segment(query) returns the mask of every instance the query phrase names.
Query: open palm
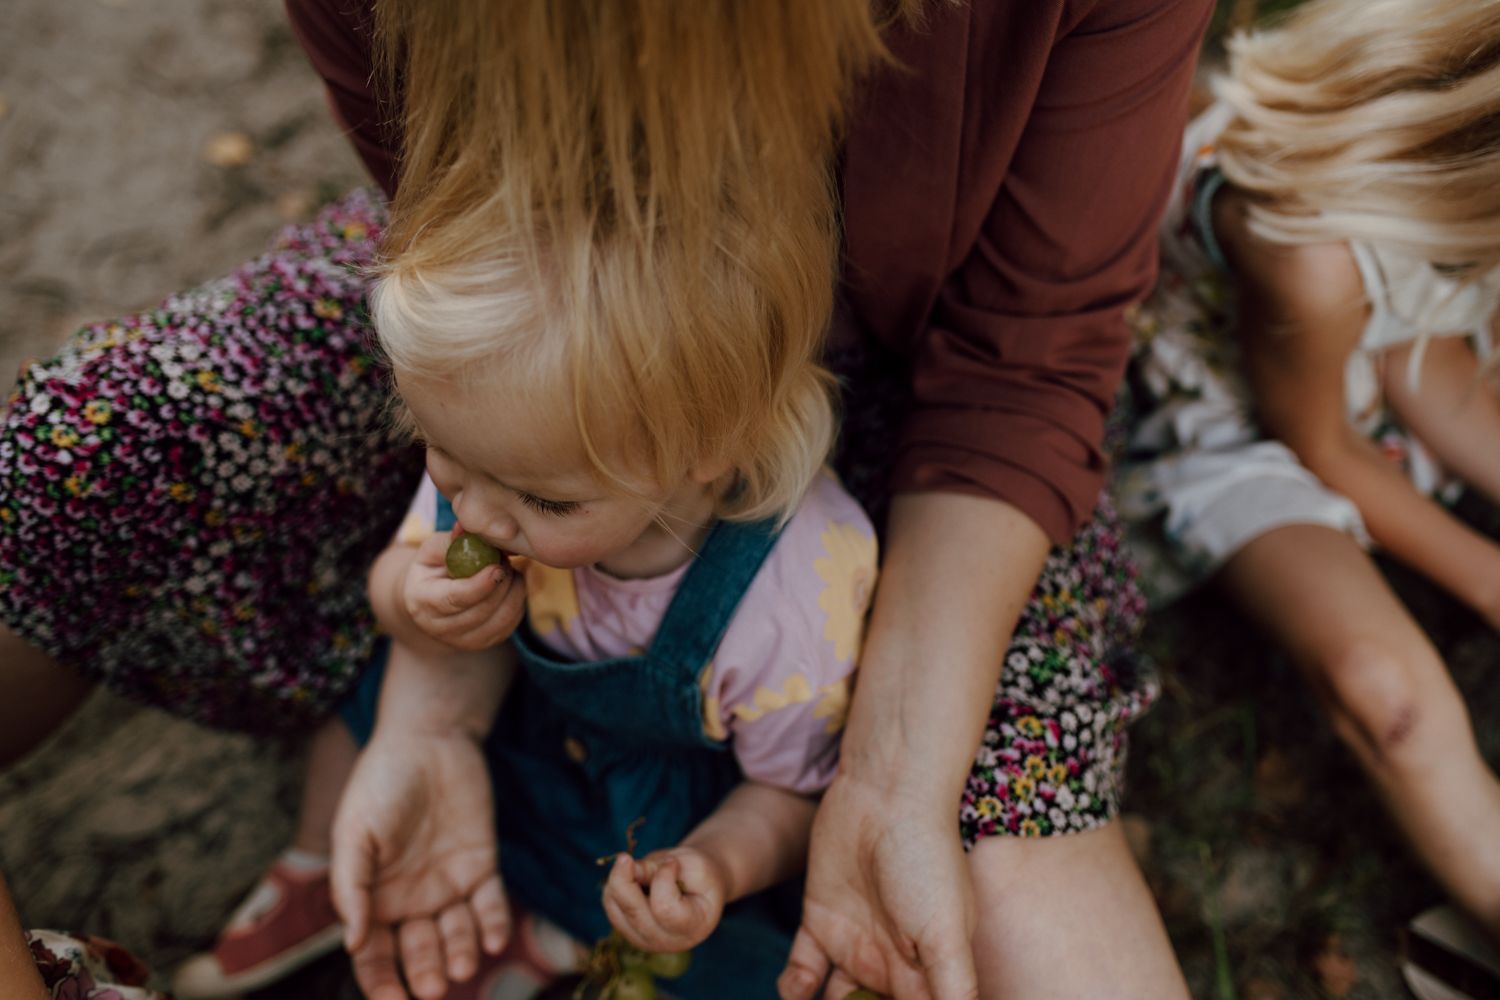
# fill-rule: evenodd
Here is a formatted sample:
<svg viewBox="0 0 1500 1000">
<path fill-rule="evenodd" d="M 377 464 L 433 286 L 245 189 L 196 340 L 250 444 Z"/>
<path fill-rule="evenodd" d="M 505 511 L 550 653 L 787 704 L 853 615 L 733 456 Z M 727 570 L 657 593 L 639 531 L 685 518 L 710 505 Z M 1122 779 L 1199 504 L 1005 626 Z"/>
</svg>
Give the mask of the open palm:
<svg viewBox="0 0 1500 1000">
<path fill-rule="evenodd" d="M 383 736 L 378 733 L 362 754 L 344 794 L 334 826 L 333 897 L 348 926 L 347 941 L 360 985 L 371 1000 L 400 1000 L 408 995 L 398 971 L 398 962 L 413 996 L 442 997 L 450 979 L 465 979 L 477 969 L 480 943 L 492 954 L 502 949 L 509 930 L 509 913 L 500 880 L 489 777 L 479 745 L 468 736 Z"/>
</svg>

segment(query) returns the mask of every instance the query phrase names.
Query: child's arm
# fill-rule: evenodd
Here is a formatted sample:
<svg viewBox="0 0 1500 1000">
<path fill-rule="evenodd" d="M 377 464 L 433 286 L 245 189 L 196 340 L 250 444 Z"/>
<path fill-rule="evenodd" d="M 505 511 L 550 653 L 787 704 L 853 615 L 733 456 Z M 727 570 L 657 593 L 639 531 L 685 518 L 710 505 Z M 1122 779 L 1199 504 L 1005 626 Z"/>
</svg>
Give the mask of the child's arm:
<svg viewBox="0 0 1500 1000">
<path fill-rule="evenodd" d="M 1415 490 L 1405 476 L 1349 424 L 1345 411 L 1344 372 L 1348 358 L 1357 345 L 1367 319 L 1362 284 L 1352 255 L 1344 244 L 1281 246 L 1264 243 L 1248 231 L 1242 200 L 1227 194 L 1216 208 L 1217 227 L 1240 284 L 1240 338 L 1259 420 L 1270 434 L 1286 443 L 1313 474 L 1356 504 L 1373 538 L 1394 557 L 1423 573 L 1493 623 L 1500 623 L 1500 547 Z"/>
<path fill-rule="evenodd" d="M 739 786 L 676 848 L 655 852 L 637 860 L 622 852 L 616 857 L 604 889 L 604 907 L 614 927 L 633 945 L 649 952 L 676 952 L 690 949 L 705 940 L 716 927 L 726 905 L 797 875 L 805 866 L 816 799 L 748 780 Z"/>
</svg>

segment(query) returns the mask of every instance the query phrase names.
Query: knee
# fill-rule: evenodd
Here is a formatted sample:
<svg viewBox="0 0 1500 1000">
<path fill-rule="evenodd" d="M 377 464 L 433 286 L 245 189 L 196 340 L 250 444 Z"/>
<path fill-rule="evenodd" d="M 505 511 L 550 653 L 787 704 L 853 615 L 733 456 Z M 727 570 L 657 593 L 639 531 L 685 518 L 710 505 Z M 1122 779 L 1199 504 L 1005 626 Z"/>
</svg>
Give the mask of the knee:
<svg viewBox="0 0 1500 1000">
<path fill-rule="evenodd" d="M 1427 650 L 1406 656 L 1369 642 L 1356 642 L 1340 649 L 1319 664 L 1323 696 L 1339 736 L 1365 759 L 1389 765 L 1415 761 L 1426 736 L 1468 724 L 1464 708 L 1436 655 Z"/>
</svg>

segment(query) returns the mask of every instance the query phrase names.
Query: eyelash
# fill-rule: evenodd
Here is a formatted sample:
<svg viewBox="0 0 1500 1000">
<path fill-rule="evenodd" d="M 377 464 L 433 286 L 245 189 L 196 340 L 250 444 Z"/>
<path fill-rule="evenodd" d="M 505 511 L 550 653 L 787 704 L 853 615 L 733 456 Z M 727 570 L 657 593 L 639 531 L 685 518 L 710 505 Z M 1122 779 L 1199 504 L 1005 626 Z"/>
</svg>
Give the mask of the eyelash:
<svg viewBox="0 0 1500 1000">
<path fill-rule="evenodd" d="M 562 502 L 549 500 L 537 497 L 524 493 L 517 493 L 518 499 L 526 506 L 541 513 L 554 516 L 564 516 L 575 512 L 581 505 L 576 502 Z"/>
</svg>

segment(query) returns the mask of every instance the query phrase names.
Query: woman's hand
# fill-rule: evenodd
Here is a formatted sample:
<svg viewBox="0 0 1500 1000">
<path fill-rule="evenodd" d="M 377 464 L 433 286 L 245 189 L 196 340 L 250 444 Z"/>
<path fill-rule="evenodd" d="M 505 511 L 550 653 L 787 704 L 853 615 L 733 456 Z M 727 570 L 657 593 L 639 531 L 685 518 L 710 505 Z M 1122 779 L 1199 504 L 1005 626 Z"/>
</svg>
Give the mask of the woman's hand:
<svg viewBox="0 0 1500 1000">
<path fill-rule="evenodd" d="M 450 980 L 463 981 L 477 972 L 480 949 L 498 955 L 510 934 L 509 910 L 500 879 L 488 772 L 478 743 L 468 736 L 382 735 L 378 732 L 362 754 L 342 798 L 333 831 L 332 891 L 334 903 L 347 925 L 346 942 L 360 987 L 370 1000 L 406 1000 L 398 962 L 413 995 L 423 998 L 443 997 Z"/>
<path fill-rule="evenodd" d="M 446 551 L 453 537 L 462 532 L 457 527 L 453 533 L 436 533 L 421 543 L 399 582 L 399 604 L 418 631 L 445 650 L 476 651 L 496 646 L 509 638 L 521 621 L 525 605 L 524 578 L 503 561 L 466 579 L 451 579 L 446 568 Z"/>
<path fill-rule="evenodd" d="M 860 986 L 905 1000 L 977 998 L 977 982 L 970 946 L 975 917 L 971 878 L 954 819 L 957 809 L 900 795 L 841 774 L 828 789 L 814 821 L 802 923 L 778 986 L 782 1000 L 811 1000 L 832 968 L 825 997 L 839 1000 Z"/>
<path fill-rule="evenodd" d="M 718 925 L 728 894 L 728 877 L 722 865 L 708 853 L 689 846 L 654 852 L 638 860 L 625 853 L 617 855 L 604 888 L 603 907 L 612 924 L 631 945 L 648 952 L 685 952 L 705 940 Z"/>
</svg>

